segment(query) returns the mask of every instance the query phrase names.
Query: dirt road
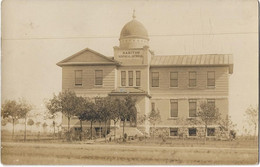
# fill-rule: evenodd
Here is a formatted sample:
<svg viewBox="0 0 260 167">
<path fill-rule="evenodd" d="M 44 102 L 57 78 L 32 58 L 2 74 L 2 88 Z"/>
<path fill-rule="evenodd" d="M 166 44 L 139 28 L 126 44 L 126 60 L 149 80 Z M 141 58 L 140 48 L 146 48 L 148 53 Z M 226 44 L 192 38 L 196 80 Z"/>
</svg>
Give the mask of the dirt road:
<svg viewBox="0 0 260 167">
<path fill-rule="evenodd" d="M 2 145 L 2 164 L 24 164 L 31 165 L 35 164 L 48 165 L 68 165 L 73 164 L 78 165 L 91 164 L 95 165 L 100 164 L 116 164 L 114 165 L 125 164 L 168 164 L 256 164 L 258 159 L 258 149 L 240 148 L 228 148 L 206 147 L 180 147 L 140 146 L 109 144 L 71 144 L 63 143 L 59 144 L 53 143 L 18 143 L 4 142 Z"/>
</svg>

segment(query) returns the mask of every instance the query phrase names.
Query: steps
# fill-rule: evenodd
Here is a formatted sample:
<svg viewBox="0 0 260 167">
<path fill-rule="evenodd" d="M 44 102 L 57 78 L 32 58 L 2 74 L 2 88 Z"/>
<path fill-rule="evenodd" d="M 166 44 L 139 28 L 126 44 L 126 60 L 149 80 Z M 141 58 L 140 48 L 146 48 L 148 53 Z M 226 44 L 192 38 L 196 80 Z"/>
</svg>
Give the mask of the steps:
<svg viewBox="0 0 260 167">
<path fill-rule="evenodd" d="M 136 136 L 136 134 L 139 138 L 139 136 L 143 136 L 144 134 L 139 130 L 135 127 L 125 127 L 124 129 L 124 133 L 126 133 L 128 137 L 129 136 Z M 124 137 L 123 136 L 123 127 L 116 127 L 116 138 Z M 115 131 L 114 127 L 111 127 L 111 128 L 110 132 L 108 136 L 110 137 L 110 135 L 113 139 L 114 135 L 114 129 Z"/>
</svg>

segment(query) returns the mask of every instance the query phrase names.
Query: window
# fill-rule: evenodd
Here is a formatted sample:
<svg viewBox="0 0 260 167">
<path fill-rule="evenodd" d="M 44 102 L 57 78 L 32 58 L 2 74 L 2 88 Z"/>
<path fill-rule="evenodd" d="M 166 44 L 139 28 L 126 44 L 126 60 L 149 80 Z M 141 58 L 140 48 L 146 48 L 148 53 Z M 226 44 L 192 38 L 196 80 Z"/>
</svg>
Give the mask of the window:
<svg viewBox="0 0 260 167">
<path fill-rule="evenodd" d="M 121 71 L 121 86 L 126 86 L 126 72 L 125 71 Z"/>
<path fill-rule="evenodd" d="M 171 105 L 171 117 L 178 117 L 178 100 L 172 100 L 170 101 Z"/>
<path fill-rule="evenodd" d="M 196 72 L 189 72 L 189 87 L 196 87 Z"/>
<path fill-rule="evenodd" d="M 170 87 L 178 87 L 178 72 L 171 72 L 170 75 Z"/>
<path fill-rule="evenodd" d="M 188 129 L 189 135 L 190 136 L 196 136 L 197 134 L 197 129 L 195 128 L 190 128 Z"/>
<path fill-rule="evenodd" d="M 208 105 L 214 106 L 215 108 L 215 100 L 213 99 L 208 99 L 207 101 Z"/>
<path fill-rule="evenodd" d="M 170 128 L 170 136 L 178 136 L 178 128 Z"/>
<path fill-rule="evenodd" d="M 207 86 L 215 86 L 215 72 L 214 71 L 211 71 L 207 72 Z"/>
<path fill-rule="evenodd" d="M 155 103 L 153 102 L 151 104 L 153 112 L 155 109 Z"/>
<path fill-rule="evenodd" d="M 196 100 L 189 100 L 189 117 L 196 117 L 196 112 L 197 106 L 196 102 L 197 104 Z"/>
<path fill-rule="evenodd" d="M 103 71 L 101 70 L 95 70 L 95 85 L 103 85 Z"/>
<path fill-rule="evenodd" d="M 152 72 L 152 87 L 159 87 L 159 72 Z"/>
<path fill-rule="evenodd" d="M 75 70 L 75 86 L 82 86 L 82 70 Z"/>
<path fill-rule="evenodd" d="M 140 86 L 141 80 L 141 71 L 136 71 L 136 86 Z"/>
<path fill-rule="evenodd" d="M 128 71 L 128 78 L 129 78 L 128 82 L 129 86 L 133 86 L 133 71 Z"/>
<path fill-rule="evenodd" d="M 207 136 L 215 136 L 215 128 L 207 128 Z"/>
</svg>

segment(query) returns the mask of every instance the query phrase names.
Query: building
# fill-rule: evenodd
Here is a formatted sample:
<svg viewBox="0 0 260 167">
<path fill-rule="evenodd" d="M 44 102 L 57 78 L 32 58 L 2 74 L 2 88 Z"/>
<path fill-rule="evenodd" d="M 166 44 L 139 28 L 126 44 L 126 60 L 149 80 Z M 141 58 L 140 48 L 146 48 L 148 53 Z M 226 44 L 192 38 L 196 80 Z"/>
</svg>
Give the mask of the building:
<svg viewBox="0 0 260 167">
<path fill-rule="evenodd" d="M 149 45 L 149 37 L 146 29 L 133 15 L 133 19 L 125 25 L 122 29 L 119 40 L 119 46 L 114 46 L 114 57 L 108 57 L 88 48 L 85 49 L 57 63 L 58 66 L 62 67 L 62 90 L 69 89 L 75 91 L 77 95 L 85 97 L 125 96 L 129 94 L 137 99 L 136 108 L 138 112 L 137 116 L 147 114 L 153 109 L 159 109 L 161 116 L 161 122 L 155 128 L 163 130 L 171 136 L 177 136 L 181 133 L 187 136 L 198 136 L 205 129 L 200 125 L 189 124 L 189 120 L 194 118 L 198 109 L 200 101 L 208 101 L 216 106 L 224 117 L 228 116 L 229 102 L 228 96 L 229 94 L 229 75 L 233 73 L 233 68 L 232 55 L 214 54 L 190 55 L 179 55 L 165 56 L 157 55 L 150 50 Z M 148 120 L 142 124 L 134 124 L 129 123 L 129 129 L 136 129 L 136 131 L 149 133 L 150 127 Z M 217 130 L 215 124 L 208 127 L 208 136 L 215 136 Z M 63 126 L 67 126 L 66 119 L 63 119 Z M 77 127 L 77 119 L 71 124 Z M 120 128 L 120 122 L 117 127 Z M 86 122 L 85 126 L 88 126 Z"/>
</svg>

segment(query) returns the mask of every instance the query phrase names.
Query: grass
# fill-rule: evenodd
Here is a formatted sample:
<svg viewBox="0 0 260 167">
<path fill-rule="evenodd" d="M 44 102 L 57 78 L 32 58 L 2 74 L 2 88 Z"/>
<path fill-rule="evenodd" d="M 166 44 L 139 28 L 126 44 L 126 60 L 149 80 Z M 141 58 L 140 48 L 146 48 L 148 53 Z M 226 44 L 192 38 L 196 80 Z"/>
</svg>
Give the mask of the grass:
<svg viewBox="0 0 260 167">
<path fill-rule="evenodd" d="M 90 164 L 96 165 L 97 164 L 113 164 L 117 165 L 132 164 L 196 164 L 256 164 L 258 160 L 258 149 L 238 148 L 191 147 L 177 147 L 137 145 L 125 144 L 127 145 L 119 144 L 97 144 L 89 145 L 85 144 L 65 143 L 61 144 L 51 143 L 2 143 L 2 163 L 6 164 L 27 165 L 34 165 L 38 164 L 45 165 L 66 165 L 73 164 L 77 165 Z"/>
<path fill-rule="evenodd" d="M 233 164 L 256 164 L 258 161 L 258 145 L 257 140 L 247 139 L 243 139 L 243 138 L 232 141 L 227 141 L 209 140 L 205 143 L 200 139 L 185 139 L 187 140 L 169 138 L 164 143 L 160 138 L 154 139 L 149 138 L 145 140 L 136 139 L 125 142 L 110 142 L 108 143 L 102 142 L 91 144 L 85 144 L 85 141 L 79 141 L 67 142 L 57 139 L 53 140 L 52 134 L 46 134 L 39 139 L 33 134 L 28 133 L 27 141 L 23 143 L 23 134 L 16 133 L 16 140 L 11 140 L 10 134 L 2 133 L 2 163 L 10 165 L 84 165 L 88 164 L 97 165 L 137 165 L 141 164 L 146 165 L 170 165 L 174 164 L 183 165 L 190 165 L 209 164 L 220 165 L 224 164 L 228 165 Z"/>
</svg>

